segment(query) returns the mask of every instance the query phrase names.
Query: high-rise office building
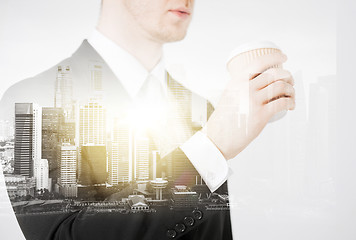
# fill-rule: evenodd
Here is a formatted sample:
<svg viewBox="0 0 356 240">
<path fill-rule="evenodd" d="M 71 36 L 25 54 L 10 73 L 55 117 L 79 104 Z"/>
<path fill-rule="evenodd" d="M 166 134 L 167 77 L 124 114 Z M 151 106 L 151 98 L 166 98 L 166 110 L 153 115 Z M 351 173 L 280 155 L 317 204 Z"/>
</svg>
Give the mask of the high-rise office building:
<svg viewBox="0 0 356 240">
<path fill-rule="evenodd" d="M 128 123 L 115 121 L 112 133 L 112 148 L 111 155 L 109 163 L 109 183 L 116 186 L 120 182 L 127 182 L 132 180 L 132 176 L 130 179 L 130 170 L 132 166 L 132 161 L 130 161 L 130 127 Z"/>
<path fill-rule="evenodd" d="M 57 76 L 55 86 L 55 90 L 54 107 L 58 109 L 59 108 L 63 109 L 64 118 L 61 122 L 59 127 L 60 127 L 59 131 L 61 142 L 67 142 L 73 144 L 75 143 L 76 131 L 75 118 L 76 120 L 75 102 L 73 99 L 73 90 L 72 71 L 70 66 L 58 66 L 57 71 Z"/>
<path fill-rule="evenodd" d="M 93 98 L 100 102 L 102 100 L 103 96 L 103 85 L 102 80 L 103 76 L 102 67 L 102 63 L 98 62 L 90 62 L 89 67 L 90 76 L 91 82 L 91 89 Z"/>
<path fill-rule="evenodd" d="M 59 130 L 59 136 L 60 142 L 67 143 L 69 143 L 73 145 L 75 144 L 76 134 L 76 123 L 74 119 L 68 119 L 64 118 L 64 120 L 60 123 Z"/>
<path fill-rule="evenodd" d="M 41 120 L 42 116 L 41 112 L 41 108 L 36 105 L 32 103 L 15 103 L 15 150 L 14 169 L 14 173 L 28 177 L 33 177 L 33 161 L 36 159 L 41 159 L 41 140 L 41 126 L 42 122 Z"/>
<path fill-rule="evenodd" d="M 77 197 L 77 177 L 76 173 L 77 167 L 77 148 L 69 143 L 62 143 L 59 147 L 59 151 L 58 151 L 60 162 L 60 170 L 59 179 L 58 183 L 60 188 L 60 192 L 66 197 Z"/>
<path fill-rule="evenodd" d="M 57 178 L 59 177 L 60 159 L 58 159 L 58 146 L 62 141 L 61 137 L 63 134 L 61 133 L 62 127 L 63 122 L 64 124 L 64 110 L 61 108 L 51 108 L 47 107 L 42 109 L 42 158 L 48 160 L 49 170 L 49 176 L 52 180 L 53 184 L 57 183 Z"/>
<path fill-rule="evenodd" d="M 49 184 L 49 168 L 47 159 L 35 159 L 34 162 L 34 175 L 36 183 L 36 188 L 37 190 L 44 189 L 48 189 L 48 191 L 50 187 Z"/>
<path fill-rule="evenodd" d="M 86 186 L 99 185 L 105 184 L 107 181 L 107 164 L 106 145 L 101 145 L 87 144 L 82 146 L 81 151 L 81 160 L 80 165 L 81 173 L 79 179 L 79 183 Z"/>
<path fill-rule="evenodd" d="M 75 111 L 74 110 L 73 95 L 73 91 L 72 72 L 70 66 L 58 66 L 57 70 L 57 74 L 55 86 L 55 90 L 54 107 L 56 108 L 60 108 L 64 109 L 65 118 L 68 119 L 75 119 L 74 115 Z"/>
<path fill-rule="evenodd" d="M 138 180 L 149 180 L 150 173 L 149 172 L 150 168 L 149 163 L 149 140 L 147 137 L 143 136 L 135 136 L 135 154 L 134 158 L 135 166 L 135 179 Z"/>
<path fill-rule="evenodd" d="M 15 106 L 15 146 L 14 169 L 14 173 L 20 175 L 28 177 L 32 177 L 33 175 L 32 149 L 33 123 L 33 107 L 31 103 L 16 103 Z"/>
<path fill-rule="evenodd" d="M 80 146 L 87 144 L 106 144 L 106 112 L 103 106 L 96 101 L 92 100 L 86 105 L 80 107 L 80 121 L 79 125 L 80 131 Z"/>
<path fill-rule="evenodd" d="M 80 107 L 79 122 L 79 150 L 81 151 L 83 150 L 83 146 L 90 144 L 91 145 L 101 145 L 106 146 L 106 112 L 103 106 L 94 99 L 93 99 L 88 102 L 90 103 Z M 82 167 L 86 165 L 81 163 L 83 157 L 83 153 L 81 152 L 79 156 L 79 164 L 78 169 L 79 179 L 83 179 L 82 175 Z"/>
</svg>

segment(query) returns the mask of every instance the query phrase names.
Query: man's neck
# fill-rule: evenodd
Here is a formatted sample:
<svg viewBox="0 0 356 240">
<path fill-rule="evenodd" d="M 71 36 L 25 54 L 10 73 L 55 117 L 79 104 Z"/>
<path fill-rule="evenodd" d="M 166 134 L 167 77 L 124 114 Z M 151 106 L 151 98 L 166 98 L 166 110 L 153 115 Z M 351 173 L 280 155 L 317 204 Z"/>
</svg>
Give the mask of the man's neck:
<svg viewBox="0 0 356 240">
<path fill-rule="evenodd" d="M 128 14 L 124 11 L 118 12 L 118 9 L 107 8 L 103 8 L 97 27 L 97 30 L 117 44 L 131 54 L 145 67 L 147 71 L 151 71 L 156 65 L 162 57 L 162 48 L 163 44 L 150 39 L 147 35 L 147 33 L 143 32 L 132 20 Z"/>
</svg>

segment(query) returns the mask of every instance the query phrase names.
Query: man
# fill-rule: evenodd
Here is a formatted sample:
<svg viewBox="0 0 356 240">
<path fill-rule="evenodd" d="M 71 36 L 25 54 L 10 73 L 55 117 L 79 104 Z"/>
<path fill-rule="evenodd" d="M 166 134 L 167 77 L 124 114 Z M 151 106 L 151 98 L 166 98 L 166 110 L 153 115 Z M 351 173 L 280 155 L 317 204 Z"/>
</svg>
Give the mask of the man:
<svg viewBox="0 0 356 240">
<path fill-rule="evenodd" d="M 294 109 L 294 93 L 292 77 L 286 70 L 269 68 L 284 62 L 286 58 L 282 53 L 265 56 L 253 62 L 230 82 L 202 131 L 191 122 L 191 99 L 203 100 L 166 74 L 163 66 L 162 47 L 164 43 L 182 40 L 185 36 L 193 14 L 194 0 L 103 0 L 100 18 L 96 29 L 90 38 L 68 59 L 42 74 L 16 84 L 6 92 L 0 104 L 1 117 L 6 120 L 12 117 L 15 111 L 15 161 L 13 174 L 7 177 L 23 177 L 27 185 L 40 191 L 33 197 L 45 199 L 43 189 L 55 188 L 54 192 L 69 200 L 55 202 L 33 201 L 13 203 L 20 224 L 27 239 L 232 239 L 230 217 L 226 207 L 228 167 L 226 161 L 236 156 L 260 133 L 270 118 L 278 111 Z M 240 96 L 243 91 L 249 91 L 247 100 L 250 104 L 250 114 L 245 124 L 236 124 L 236 117 L 239 113 Z M 47 168 L 52 179 L 51 184 L 41 183 Z M 212 108 L 209 103 L 204 117 L 209 117 Z M 198 184 L 200 174 L 206 185 Z M 213 211 L 212 207 L 218 207 L 223 210 Z M 35 186 L 31 186 L 31 179 L 35 179 Z M 241 82 L 248 82 L 242 89 Z M 59 213 L 54 211 L 59 209 L 64 212 Z"/>
</svg>

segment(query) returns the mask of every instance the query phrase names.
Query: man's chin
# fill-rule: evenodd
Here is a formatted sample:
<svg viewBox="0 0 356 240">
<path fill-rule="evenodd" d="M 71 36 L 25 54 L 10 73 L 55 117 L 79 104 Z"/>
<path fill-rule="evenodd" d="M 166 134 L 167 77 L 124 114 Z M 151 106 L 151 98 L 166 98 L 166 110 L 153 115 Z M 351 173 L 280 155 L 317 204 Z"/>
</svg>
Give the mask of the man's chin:
<svg viewBox="0 0 356 240">
<path fill-rule="evenodd" d="M 173 32 L 162 34 L 160 37 L 161 41 L 165 43 L 168 43 L 180 41 L 184 39 L 187 33 L 187 31 L 183 31 L 185 32 Z"/>
<path fill-rule="evenodd" d="M 176 37 L 174 37 L 166 39 L 166 41 L 164 42 L 168 43 L 177 42 L 183 40 L 185 38 L 185 34 L 184 36 Z"/>
</svg>

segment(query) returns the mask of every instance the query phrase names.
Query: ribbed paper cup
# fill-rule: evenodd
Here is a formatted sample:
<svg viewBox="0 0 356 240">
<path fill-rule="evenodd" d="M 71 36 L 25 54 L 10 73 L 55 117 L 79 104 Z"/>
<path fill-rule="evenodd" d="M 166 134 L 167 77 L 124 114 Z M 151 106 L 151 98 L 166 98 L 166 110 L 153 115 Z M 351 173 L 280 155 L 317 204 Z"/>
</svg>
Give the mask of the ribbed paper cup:
<svg viewBox="0 0 356 240">
<path fill-rule="evenodd" d="M 240 46 L 232 51 L 227 61 L 227 69 L 231 77 L 237 74 L 249 65 L 253 61 L 257 58 L 262 57 L 260 56 L 281 52 L 280 48 L 272 42 L 266 41 L 258 41 L 256 42 L 251 42 Z M 276 121 L 285 116 L 287 111 L 282 111 L 275 114 L 269 121 L 270 122 Z M 282 64 L 270 66 L 270 68 L 283 68 Z"/>
</svg>

